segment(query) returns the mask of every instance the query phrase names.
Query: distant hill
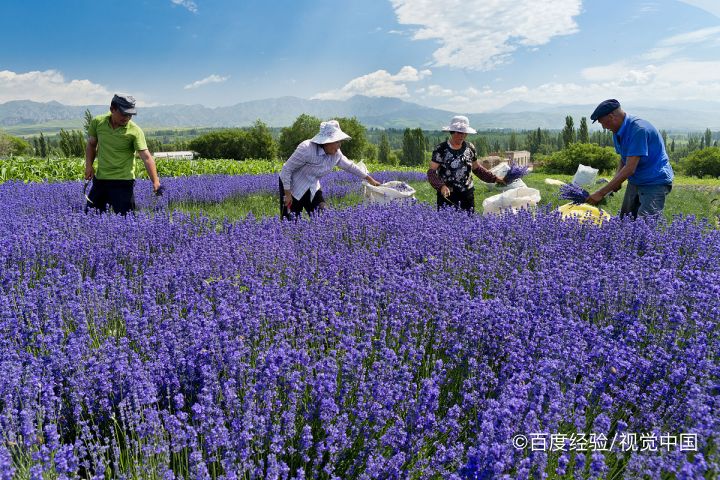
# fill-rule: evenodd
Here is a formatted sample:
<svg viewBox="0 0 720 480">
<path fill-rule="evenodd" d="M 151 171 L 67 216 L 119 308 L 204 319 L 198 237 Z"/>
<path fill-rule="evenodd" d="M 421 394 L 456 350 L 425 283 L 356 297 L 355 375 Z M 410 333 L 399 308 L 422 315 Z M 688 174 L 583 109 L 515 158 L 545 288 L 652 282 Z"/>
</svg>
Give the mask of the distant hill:
<svg viewBox="0 0 720 480">
<path fill-rule="evenodd" d="M 453 113 L 418 105 L 393 98 L 384 98 L 356 96 L 345 101 L 311 100 L 294 97 L 284 97 L 244 102 L 232 106 L 211 108 L 200 105 L 170 105 L 139 108 L 137 122 L 144 128 L 191 127 L 236 127 L 251 126 L 258 118 L 272 127 L 282 127 L 290 125 L 300 115 L 304 113 L 323 119 L 356 116 L 366 127 L 389 128 L 420 127 L 426 129 L 436 129 L 448 122 Z M 56 102 L 41 103 L 24 100 L 0 104 L 0 128 L 10 133 L 23 134 L 57 131 L 61 128 L 81 128 L 85 110 L 89 108 L 94 115 L 108 111 L 108 106 L 91 105 L 87 106 L 66 106 Z"/>
<path fill-rule="evenodd" d="M 201 105 L 169 105 L 140 108 L 137 120 L 144 129 L 195 127 L 240 127 L 252 125 L 258 118 L 271 127 L 289 126 L 302 112 L 324 119 L 354 116 L 367 127 L 384 128 L 422 128 L 426 130 L 438 130 L 447 123 L 454 113 L 392 98 L 356 96 L 344 101 L 312 100 L 295 97 L 284 97 L 244 102 L 231 106 L 211 108 Z M 58 132 L 60 128 L 73 129 L 82 127 L 85 109 L 89 109 L 94 115 L 106 112 L 108 107 L 104 105 L 69 106 L 54 102 L 43 103 L 21 100 L 0 104 L 0 128 L 12 134 L 27 135 Z M 498 110 L 485 113 L 469 114 L 472 126 L 478 129 L 562 129 L 566 115 L 573 115 L 577 127 L 582 116 L 589 117 L 596 105 L 560 105 L 524 102 L 513 102 Z M 715 131 L 720 130 L 720 102 L 696 102 L 680 105 L 657 107 L 627 106 L 628 111 L 649 120 L 659 128 L 677 131 L 704 131 L 707 127 Z"/>
</svg>

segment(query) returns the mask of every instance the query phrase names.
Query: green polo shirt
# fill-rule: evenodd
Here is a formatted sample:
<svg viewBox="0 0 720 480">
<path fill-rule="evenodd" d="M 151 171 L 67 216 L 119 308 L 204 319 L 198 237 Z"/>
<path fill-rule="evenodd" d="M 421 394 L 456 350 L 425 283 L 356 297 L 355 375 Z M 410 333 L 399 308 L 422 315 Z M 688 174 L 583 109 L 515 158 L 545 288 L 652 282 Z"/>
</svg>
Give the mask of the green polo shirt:
<svg viewBox="0 0 720 480">
<path fill-rule="evenodd" d="M 113 129 L 110 123 L 111 112 L 93 118 L 89 126 L 88 135 L 98 140 L 96 178 L 104 180 L 129 180 L 135 178 L 134 165 L 135 152 L 147 149 L 146 139 L 140 127 L 131 120 L 127 125 Z"/>
</svg>

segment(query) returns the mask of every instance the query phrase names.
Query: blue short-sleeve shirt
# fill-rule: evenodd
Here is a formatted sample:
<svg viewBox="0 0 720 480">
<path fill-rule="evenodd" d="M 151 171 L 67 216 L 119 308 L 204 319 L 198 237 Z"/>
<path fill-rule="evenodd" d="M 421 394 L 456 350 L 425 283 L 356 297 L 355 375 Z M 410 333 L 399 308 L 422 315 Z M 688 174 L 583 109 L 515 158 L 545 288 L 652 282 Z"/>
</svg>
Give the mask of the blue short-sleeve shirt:
<svg viewBox="0 0 720 480">
<path fill-rule="evenodd" d="M 634 156 L 640 157 L 636 170 L 628 179 L 629 183 L 636 185 L 667 185 L 672 183 L 674 174 L 661 136 L 655 127 L 646 121 L 631 115 L 626 115 L 621 128 L 613 136 L 616 152 L 621 155 L 621 160 L 624 166 L 627 157 Z"/>
</svg>

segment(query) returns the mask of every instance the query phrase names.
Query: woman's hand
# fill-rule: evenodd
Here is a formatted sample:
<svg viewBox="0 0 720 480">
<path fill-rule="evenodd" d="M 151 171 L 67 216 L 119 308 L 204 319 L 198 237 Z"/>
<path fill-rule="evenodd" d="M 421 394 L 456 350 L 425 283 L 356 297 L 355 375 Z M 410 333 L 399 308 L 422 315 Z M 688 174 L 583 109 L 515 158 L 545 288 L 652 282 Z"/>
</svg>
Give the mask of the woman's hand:
<svg viewBox="0 0 720 480">
<path fill-rule="evenodd" d="M 376 180 L 372 177 L 368 175 L 366 178 L 366 181 L 371 185 L 376 187 L 381 185 L 381 183 Z"/>
<path fill-rule="evenodd" d="M 449 187 L 445 185 L 443 185 L 440 190 L 441 195 L 445 198 L 447 198 L 449 197 L 451 192 Z"/>
<path fill-rule="evenodd" d="M 289 191 L 285 191 L 283 200 L 284 204 L 287 209 L 291 209 L 293 201 L 292 193 Z"/>
</svg>

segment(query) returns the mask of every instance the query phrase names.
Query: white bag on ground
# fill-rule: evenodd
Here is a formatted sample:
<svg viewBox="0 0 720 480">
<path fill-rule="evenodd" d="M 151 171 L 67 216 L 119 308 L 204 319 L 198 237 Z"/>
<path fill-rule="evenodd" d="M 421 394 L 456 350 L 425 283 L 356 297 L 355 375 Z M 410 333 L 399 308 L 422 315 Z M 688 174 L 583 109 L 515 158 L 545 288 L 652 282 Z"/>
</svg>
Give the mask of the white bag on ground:
<svg viewBox="0 0 720 480">
<path fill-rule="evenodd" d="M 499 213 L 506 210 L 510 210 L 514 212 L 522 208 L 528 208 L 534 206 L 539 202 L 541 198 L 539 190 L 527 187 L 521 187 L 506 191 L 500 194 L 486 198 L 483 202 L 483 210 L 484 214 Z"/>
<path fill-rule="evenodd" d="M 593 185 L 597 177 L 599 170 L 594 168 L 580 164 L 572 180 L 572 183 L 579 186 Z"/>
<path fill-rule="evenodd" d="M 366 202 L 373 203 L 387 203 L 393 200 L 414 198 L 416 190 L 404 182 L 400 181 L 390 181 L 378 186 L 372 186 L 363 180 L 364 190 L 364 197 Z M 367 176 L 368 172 L 367 167 L 362 160 L 356 164 Z"/>
<path fill-rule="evenodd" d="M 373 186 L 364 182 L 364 196 L 367 202 L 384 204 L 394 200 L 404 200 L 414 198 L 416 191 L 409 185 L 401 181 L 390 181 L 378 186 Z"/>
<path fill-rule="evenodd" d="M 544 183 L 550 185 L 561 186 L 567 184 L 564 182 L 556 179 L 550 178 L 545 178 Z"/>
<path fill-rule="evenodd" d="M 523 180 L 521 179 L 516 179 L 516 180 L 507 185 L 503 186 L 498 186 L 497 188 L 501 191 L 506 191 L 518 188 L 527 188 L 527 186 Z"/>
</svg>

